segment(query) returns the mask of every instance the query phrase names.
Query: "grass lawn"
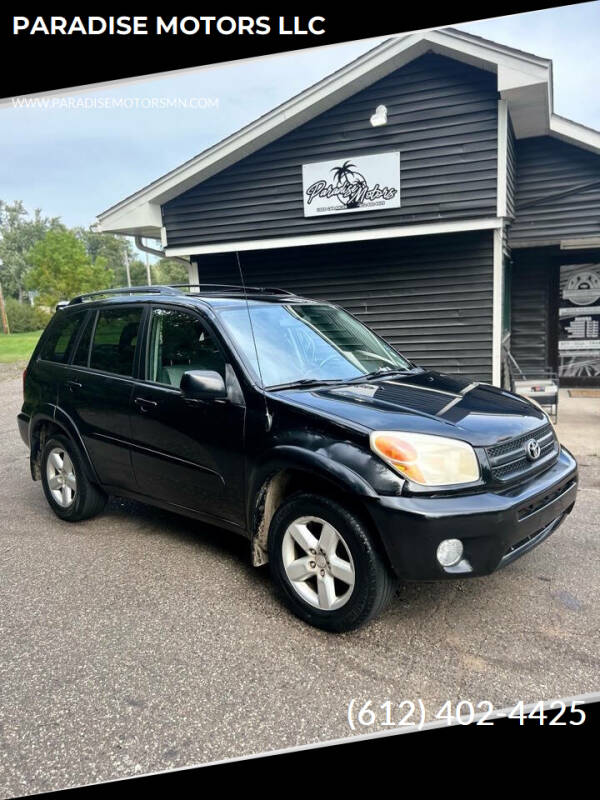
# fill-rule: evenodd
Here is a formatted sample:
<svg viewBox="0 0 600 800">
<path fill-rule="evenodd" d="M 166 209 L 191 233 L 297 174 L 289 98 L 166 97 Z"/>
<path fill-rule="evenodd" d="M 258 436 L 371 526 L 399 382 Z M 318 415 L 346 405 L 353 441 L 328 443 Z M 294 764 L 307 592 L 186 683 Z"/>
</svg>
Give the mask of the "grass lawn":
<svg viewBox="0 0 600 800">
<path fill-rule="evenodd" d="M 31 354 L 42 332 L 38 331 L 22 333 L 6 334 L 0 333 L 0 363 L 12 363 L 20 361 L 28 361 Z"/>
</svg>

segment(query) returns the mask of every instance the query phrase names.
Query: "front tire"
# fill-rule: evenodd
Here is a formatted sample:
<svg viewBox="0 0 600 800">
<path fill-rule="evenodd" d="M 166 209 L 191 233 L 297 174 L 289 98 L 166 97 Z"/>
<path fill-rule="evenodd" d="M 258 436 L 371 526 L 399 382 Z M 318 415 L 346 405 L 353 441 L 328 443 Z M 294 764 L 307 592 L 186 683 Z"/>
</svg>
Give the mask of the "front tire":
<svg viewBox="0 0 600 800">
<path fill-rule="evenodd" d="M 269 559 L 273 578 L 280 589 L 287 604 L 296 615 L 312 625 L 331 632 L 343 632 L 355 629 L 383 611 L 392 599 L 397 581 L 377 550 L 365 525 L 356 515 L 328 498 L 303 493 L 292 497 L 279 507 L 272 520 L 269 535 Z"/>
<path fill-rule="evenodd" d="M 57 516 L 66 521 L 75 522 L 90 518 L 100 513 L 106 504 L 107 496 L 99 487 L 88 480 L 80 452 L 71 439 L 63 435 L 54 435 L 46 443 L 42 454 L 41 477 L 44 492 L 49 505 Z"/>
</svg>

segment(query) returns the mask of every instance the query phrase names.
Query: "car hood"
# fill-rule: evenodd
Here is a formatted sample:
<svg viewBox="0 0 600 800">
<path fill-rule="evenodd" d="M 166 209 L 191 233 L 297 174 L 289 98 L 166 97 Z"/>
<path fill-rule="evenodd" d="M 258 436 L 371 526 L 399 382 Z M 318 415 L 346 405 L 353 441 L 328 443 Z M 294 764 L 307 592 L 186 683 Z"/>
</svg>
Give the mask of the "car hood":
<svg viewBox="0 0 600 800">
<path fill-rule="evenodd" d="M 451 437 L 467 441 L 475 446 L 488 446 L 540 429 L 548 420 L 542 411 L 518 396 L 490 385 L 461 378 L 424 370 L 390 377 L 366 380 L 362 382 L 307 389 L 291 388 L 273 393 L 279 400 L 339 421 L 346 424 L 351 423 L 364 429 L 410 431 Z"/>
</svg>

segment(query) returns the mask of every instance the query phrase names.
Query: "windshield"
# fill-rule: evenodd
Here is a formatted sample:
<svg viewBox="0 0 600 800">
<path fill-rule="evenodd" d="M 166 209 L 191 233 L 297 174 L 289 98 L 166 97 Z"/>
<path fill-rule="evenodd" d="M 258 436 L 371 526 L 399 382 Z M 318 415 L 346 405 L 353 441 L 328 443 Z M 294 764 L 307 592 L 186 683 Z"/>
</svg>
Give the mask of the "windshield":
<svg viewBox="0 0 600 800">
<path fill-rule="evenodd" d="M 352 380 L 377 371 L 405 371 L 413 366 L 360 322 L 344 311 L 329 305 L 309 304 L 291 304 L 287 305 L 262 303 L 221 310 L 219 314 L 236 347 L 259 383 L 261 378 L 266 388 L 306 381 Z M 258 369 L 253 334 L 260 359 L 260 369 Z M 250 327 L 249 312 L 252 317 L 253 333 Z"/>
</svg>

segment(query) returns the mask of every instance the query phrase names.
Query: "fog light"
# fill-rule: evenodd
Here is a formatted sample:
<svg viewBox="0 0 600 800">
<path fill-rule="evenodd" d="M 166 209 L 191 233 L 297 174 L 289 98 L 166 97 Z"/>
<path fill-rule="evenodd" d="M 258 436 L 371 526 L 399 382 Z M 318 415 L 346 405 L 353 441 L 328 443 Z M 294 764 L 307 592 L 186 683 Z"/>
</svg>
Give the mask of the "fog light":
<svg viewBox="0 0 600 800">
<path fill-rule="evenodd" d="M 460 539 L 448 539 L 442 541 L 437 548 L 437 561 L 444 567 L 450 567 L 459 563 L 463 555 L 464 548 Z"/>
</svg>

